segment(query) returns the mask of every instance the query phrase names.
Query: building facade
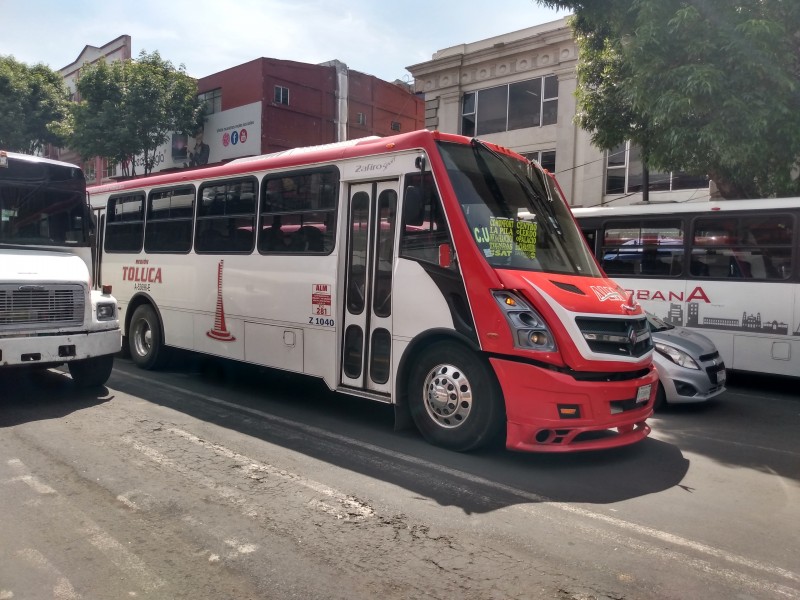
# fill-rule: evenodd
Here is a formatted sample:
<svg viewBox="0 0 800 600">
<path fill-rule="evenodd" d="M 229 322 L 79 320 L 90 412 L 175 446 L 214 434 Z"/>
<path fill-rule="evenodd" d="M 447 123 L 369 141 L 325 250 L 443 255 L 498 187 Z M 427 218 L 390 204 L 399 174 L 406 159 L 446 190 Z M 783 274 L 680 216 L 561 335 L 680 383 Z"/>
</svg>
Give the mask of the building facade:
<svg viewBox="0 0 800 600">
<path fill-rule="evenodd" d="M 567 17 L 559 20 L 479 41 L 446 48 L 436 52 L 431 60 L 407 67 L 414 77 L 416 89 L 425 98 L 425 127 L 445 132 L 476 136 L 509 148 L 537 161 L 554 173 L 572 206 L 590 206 L 634 203 L 642 200 L 642 163 L 636 148 L 627 144 L 610 150 L 600 149 L 592 145 L 589 134 L 575 124 L 578 52 Z M 650 201 L 708 200 L 708 184 L 704 178 L 693 178 L 680 174 L 649 173 Z"/>
<path fill-rule="evenodd" d="M 293 148 L 331 143 L 373 135 L 382 136 L 424 128 L 424 101 L 407 85 L 400 82 L 393 83 L 350 69 L 339 60 L 317 65 L 269 58 L 259 58 L 199 79 L 197 91 L 208 107 L 204 129 L 193 136 L 173 132 L 168 141 L 156 150 L 153 173 L 222 163 L 238 158 L 276 152 Z M 103 59 L 109 62 L 131 59 L 131 37 L 124 35 L 101 47 L 86 46 L 75 61 L 60 71 L 74 97 L 77 77 L 82 66 Z M 52 157 L 83 165 L 89 184 L 105 183 L 122 177 L 122 167 L 98 158 L 85 161 L 70 149 L 49 149 Z M 144 171 L 137 158 L 137 174 Z"/>
<path fill-rule="evenodd" d="M 70 93 L 72 100 L 77 100 L 77 81 L 80 69 L 85 65 L 104 60 L 109 63 L 131 59 L 132 52 L 132 41 L 130 35 L 122 35 L 100 47 L 86 45 L 73 62 L 59 70 Z M 82 166 L 88 183 L 93 184 L 106 180 L 115 174 L 115 166 L 100 158 L 94 158 L 83 161 L 76 152 L 68 148 L 59 148 L 49 147 L 47 153 L 50 158 L 61 160 Z"/>
<path fill-rule="evenodd" d="M 268 58 L 260 58 L 198 80 L 198 91 L 209 109 L 209 121 L 206 125 L 204 138 L 211 148 L 210 163 L 241 156 L 270 153 L 298 147 L 324 144 L 373 135 L 384 136 L 403 131 L 412 131 L 424 127 L 424 101 L 404 85 L 387 82 L 370 75 L 349 69 L 343 62 L 335 61 L 318 65 Z M 254 124 L 258 130 L 258 137 L 248 136 L 255 146 L 240 149 L 236 156 L 224 152 L 226 139 L 225 134 L 237 119 L 224 118 L 223 114 L 242 109 L 253 106 L 258 115 Z M 221 118 L 227 124 L 215 127 L 214 121 Z M 218 157 L 214 149 L 223 151 Z"/>
</svg>

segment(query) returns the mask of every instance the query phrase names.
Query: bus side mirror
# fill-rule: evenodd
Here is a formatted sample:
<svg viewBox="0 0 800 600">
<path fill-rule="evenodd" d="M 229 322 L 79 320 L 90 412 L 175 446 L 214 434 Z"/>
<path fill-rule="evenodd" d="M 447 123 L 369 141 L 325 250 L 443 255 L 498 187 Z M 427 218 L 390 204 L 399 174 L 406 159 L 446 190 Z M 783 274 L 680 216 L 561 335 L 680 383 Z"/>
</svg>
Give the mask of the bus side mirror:
<svg viewBox="0 0 800 600">
<path fill-rule="evenodd" d="M 449 268 L 452 263 L 452 252 L 451 248 L 449 244 L 440 244 L 438 248 L 438 263 L 440 267 L 445 268 Z"/>
</svg>

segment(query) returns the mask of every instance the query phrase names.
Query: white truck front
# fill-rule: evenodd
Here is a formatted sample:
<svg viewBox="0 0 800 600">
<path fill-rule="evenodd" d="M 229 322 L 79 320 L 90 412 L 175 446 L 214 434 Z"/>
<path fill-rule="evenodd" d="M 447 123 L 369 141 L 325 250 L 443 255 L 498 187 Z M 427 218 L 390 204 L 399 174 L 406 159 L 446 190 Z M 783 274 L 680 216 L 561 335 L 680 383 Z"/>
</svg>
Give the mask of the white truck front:
<svg viewBox="0 0 800 600">
<path fill-rule="evenodd" d="M 73 380 L 82 387 L 103 385 L 111 374 L 115 354 L 121 350 L 121 338 L 116 301 L 109 291 L 92 289 L 92 221 L 83 171 L 72 164 L 0 150 L 0 370 L 43 368 L 67 364 Z"/>
<path fill-rule="evenodd" d="M 116 301 L 111 295 L 92 289 L 90 275 L 86 264 L 81 257 L 68 251 L 0 247 L 0 364 L 1 368 L 41 368 L 67 364 L 73 380 L 81 387 L 104 385 L 111 373 L 114 356 L 122 348 Z"/>
</svg>

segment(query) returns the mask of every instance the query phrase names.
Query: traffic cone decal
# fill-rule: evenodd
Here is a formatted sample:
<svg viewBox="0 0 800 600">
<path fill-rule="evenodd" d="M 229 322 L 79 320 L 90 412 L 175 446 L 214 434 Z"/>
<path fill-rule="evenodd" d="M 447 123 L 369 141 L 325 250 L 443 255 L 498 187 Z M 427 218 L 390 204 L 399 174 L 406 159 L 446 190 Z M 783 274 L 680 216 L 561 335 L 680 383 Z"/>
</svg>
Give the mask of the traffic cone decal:
<svg viewBox="0 0 800 600">
<path fill-rule="evenodd" d="M 214 324 L 214 328 L 206 332 L 207 336 L 220 341 L 233 341 L 236 339 L 226 328 L 222 289 L 223 273 L 223 268 L 224 260 L 220 260 L 218 267 L 217 286 L 218 290 Z"/>
</svg>

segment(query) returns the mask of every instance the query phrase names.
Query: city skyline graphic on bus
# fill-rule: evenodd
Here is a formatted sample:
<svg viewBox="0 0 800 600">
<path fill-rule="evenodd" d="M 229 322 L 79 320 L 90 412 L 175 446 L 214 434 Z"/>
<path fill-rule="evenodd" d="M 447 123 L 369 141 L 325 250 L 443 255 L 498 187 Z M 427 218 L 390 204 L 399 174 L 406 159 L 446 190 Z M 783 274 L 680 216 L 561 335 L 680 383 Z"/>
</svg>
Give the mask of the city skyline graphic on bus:
<svg viewBox="0 0 800 600">
<path fill-rule="evenodd" d="M 762 319 L 761 313 L 749 314 L 744 310 L 740 319 L 714 316 L 700 317 L 701 302 L 691 302 L 687 304 L 688 316 L 684 323 L 684 310 L 682 305 L 677 303 L 671 303 L 668 313 L 663 319 L 668 323 L 678 326 L 684 326 L 689 328 L 766 333 L 781 335 L 789 335 L 789 327 L 787 323 L 776 320 Z M 800 325 L 797 330 L 792 333 L 793 336 L 800 336 Z"/>
</svg>

